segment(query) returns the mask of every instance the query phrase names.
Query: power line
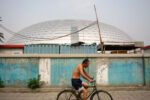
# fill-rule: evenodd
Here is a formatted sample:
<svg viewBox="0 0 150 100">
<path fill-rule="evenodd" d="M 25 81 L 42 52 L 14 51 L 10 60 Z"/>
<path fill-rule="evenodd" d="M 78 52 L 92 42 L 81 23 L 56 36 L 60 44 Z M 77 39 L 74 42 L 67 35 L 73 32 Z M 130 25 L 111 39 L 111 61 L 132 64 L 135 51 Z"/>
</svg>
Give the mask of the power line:
<svg viewBox="0 0 150 100">
<path fill-rule="evenodd" d="M 69 34 L 68 34 L 54 38 L 49 39 L 52 40 L 53 40 L 61 38 L 66 37 L 70 35 L 75 34 L 83 30 L 96 24 L 96 22 L 94 22 L 89 25 L 81 29 L 76 31 Z"/>
<path fill-rule="evenodd" d="M 20 37 L 21 38 L 31 40 L 29 38 L 23 35 L 16 33 L 5 27 L 1 24 L 0 23 L 0 27 L 7 31 L 9 34 L 16 35 Z"/>
<path fill-rule="evenodd" d="M 49 40 L 53 40 L 61 38 L 68 36 L 72 34 L 75 34 L 83 30 L 92 26 L 96 24 L 96 22 L 94 22 L 85 27 L 81 29 L 76 31 L 69 34 L 64 35 L 62 36 L 50 38 L 42 38 L 34 37 L 30 37 L 20 34 L 14 32 L 8 29 L 2 25 L 0 23 L 0 27 L 1 27 L 5 30 L 10 34 L 16 35 L 20 37 L 20 38 L 29 39 L 27 40 L 35 39 L 39 39 L 41 40 L 35 40 L 38 41 L 44 41 L 42 40 L 41 39 Z"/>
</svg>

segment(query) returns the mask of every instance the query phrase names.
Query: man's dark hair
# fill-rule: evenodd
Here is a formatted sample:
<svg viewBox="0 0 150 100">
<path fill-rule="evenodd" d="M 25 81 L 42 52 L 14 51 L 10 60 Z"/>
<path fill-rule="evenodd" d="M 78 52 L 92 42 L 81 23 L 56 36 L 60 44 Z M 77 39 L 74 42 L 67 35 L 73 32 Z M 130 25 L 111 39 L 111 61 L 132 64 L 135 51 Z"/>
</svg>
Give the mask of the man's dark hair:
<svg viewBox="0 0 150 100">
<path fill-rule="evenodd" d="M 83 64 L 85 64 L 89 62 L 88 58 L 85 58 L 82 63 Z"/>
</svg>

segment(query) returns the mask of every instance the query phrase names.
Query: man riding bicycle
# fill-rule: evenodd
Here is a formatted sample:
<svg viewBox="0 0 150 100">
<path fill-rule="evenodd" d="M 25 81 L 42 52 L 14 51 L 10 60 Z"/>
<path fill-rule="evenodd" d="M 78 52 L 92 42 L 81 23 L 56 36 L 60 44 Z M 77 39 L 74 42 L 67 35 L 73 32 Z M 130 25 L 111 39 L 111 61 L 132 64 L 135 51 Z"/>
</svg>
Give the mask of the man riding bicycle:
<svg viewBox="0 0 150 100">
<path fill-rule="evenodd" d="M 83 69 L 88 67 L 90 62 L 89 61 L 87 58 L 83 60 L 82 64 L 77 65 L 74 70 L 72 74 L 72 85 L 76 90 L 84 92 L 83 93 L 83 100 L 86 100 L 87 94 L 87 89 L 83 87 L 89 87 L 89 86 L 86 82 L 82 82 L 81 78 L 80 80 L 80 75 L 85 79 L 91 83 L 94 81 L 92 79 L 94 78 L 92 77 Z"/>
</svg>

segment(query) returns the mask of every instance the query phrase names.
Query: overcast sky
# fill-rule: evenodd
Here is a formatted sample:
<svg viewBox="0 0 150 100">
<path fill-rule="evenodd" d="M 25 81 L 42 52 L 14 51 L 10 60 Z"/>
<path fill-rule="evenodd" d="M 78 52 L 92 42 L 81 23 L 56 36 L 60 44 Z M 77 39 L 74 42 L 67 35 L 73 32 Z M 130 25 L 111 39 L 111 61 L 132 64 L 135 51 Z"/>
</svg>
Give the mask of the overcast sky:
<svg viewBox="0 0 150 100">
<path fill-rule="evenodd" d="M 33 24 L 34 24 L 45 21 L 57 19 L 77 19 L 96 20 L 93 6 L 94 2 L 96 6 L 99 19 L 100 22 L 104 22 L 104 23 L 112 25 L 120 29 L 125 32 L 135 40 L 138 41 L 144 41 L 145 45 L 150 45 L 150 38 L 149 40 L 150 32 L 150 0 L 0 0 L 0 16 L 3 21 L 0 24 L 2 24 L 8 28 L 15 32 L 17 32 L 22 29 Z M 10 35 L 6 34 L 7 37 L 12 35 Z M 2 32 L 3 30 L 0 27 L 0 29 Z"/>
</svg>

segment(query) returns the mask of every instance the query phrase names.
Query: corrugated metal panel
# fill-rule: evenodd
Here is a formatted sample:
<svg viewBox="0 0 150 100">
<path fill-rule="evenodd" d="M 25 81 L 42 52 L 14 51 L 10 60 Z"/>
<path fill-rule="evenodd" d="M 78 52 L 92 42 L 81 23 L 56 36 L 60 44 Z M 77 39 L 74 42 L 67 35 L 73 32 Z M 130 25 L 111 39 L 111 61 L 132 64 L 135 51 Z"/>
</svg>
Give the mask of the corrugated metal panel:
<svg viewBox="0 0 150 100">
<path fill-rule="evenodd" d="M 144 76 L 143 71 L 142 59 L 138 58 L 125 58 L 119 59 L 119 58 L 117 59 L 113 59 L 109 60 L 108 75 L 109 85 L 143 85 L 144 83 L 143 74 Z"/>
<path fill-rule="evenodd" d="M 27 54 L 59 54 L 59 45 L 53 44 L 34 44 L 30 45 L 25 45 L 24 48 L 24 53 Z"/>
<path fill-rule="evenodd" d="M 146 86 L 150 86 L 150 58 L 145 58 L 145 82 Z"/>
<path fill-rule="evenodd" d="M 65 45 L 61 45 L 60 49 L 60 53 L 63 54 L 96 54 L 97 52 L 97 48 L 96 44 L 92 44 L 94 45 L 87 45 L 75 46 Z"/>
<path fill-rule="evenodd" d="M 78 64 L 82 63 L 82 62 L 84 58 L 61 58 L 57 59 L 57 58 L 54 59 L 55 58 L 51 59 L 51 76 L 50 74 L 51 78 L 51 85 L 57 86 L 59 85 L 63 86 L 61 85 L 71 85 L 71 83 L 72 73 L 74 69 Z M 90 75 L 95 76 L 96 76 L 96 68 L 95 70 L 96 66 L 95 68 L 96 65 L 93 59 L 90 59 L 90 64 L 89 68 L 86 69 L 86 70 Z M 83 78 L 82 79 L 83 81 Z"/>
<path fill-rule="evenodd" d="M 82 62 L 84 58 L 51 58 L 51 60 L 48 58 L 41 58 L 40 64 L 39 63 L 39 59 L 37 58 L 8 58 L 4 57 L 6 58 L 0 58 L 0 76 L 4 82 L 6 86 L 27 86 L 27 82 L 29 78 L 32 78 L 37 77 L 39 72 L 43 74 L 44 78 L 42 77 L 40 78 L 45 80 L 43 81 L 48 81 L 48 85 L 50 82 L 50 85 L 54 86 L 63 85 L 71 85 L 71 82 L 72 72 L 75 67 Z M 90 58 L 90 66 L 85 70 L 92 76 L 97 76 L 97 81 L 98 85 L 144 85 L 144 80 L 146 84 L 148 87 L 150 84 L 150 58 L 144 58 L 145 62 L 145 64 L 143 64 L 142 58 Z M 144 74 L 145 75 L 145 81 L 144 79 Z M 144 67 L 143 69 L 143 65 L 145 65 Z M 145 71 L 143 70 L 145 67 Z M 45 78 L 45 74 L 47 75 Z M 46 79 L 51 78 L 48 80 Z M 39 66 L 39 64 L 40 65 L 40 69 Z M 40 70 L 40 71 L 37 70 L 41 69 Z"/>
<path fill-rule="evenodd" d="M 30 78 L 37 78 L 38 74 L 38 58 L 0 58 L 0 75 L 1 79 L 4 81 L 5 86 L 27 86 L 27 83 Z"/>
</svg>

